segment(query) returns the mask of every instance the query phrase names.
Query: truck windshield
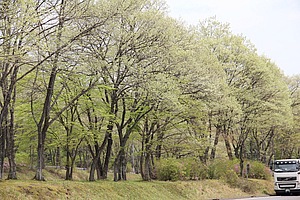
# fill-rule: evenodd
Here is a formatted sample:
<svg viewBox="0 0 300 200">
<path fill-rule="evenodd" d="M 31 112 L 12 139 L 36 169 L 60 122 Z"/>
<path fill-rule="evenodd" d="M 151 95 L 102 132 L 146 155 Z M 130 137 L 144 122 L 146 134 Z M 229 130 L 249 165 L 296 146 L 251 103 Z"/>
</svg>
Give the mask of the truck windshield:
<svg viewBox="0 0 300 200">
<path fill-rule="evenodd" d="M 297 172 L 299 168 L 299 164 L 295 161 L 275 161 L 274 166 L 274 171 L 277 172 Z"/>
</svg>

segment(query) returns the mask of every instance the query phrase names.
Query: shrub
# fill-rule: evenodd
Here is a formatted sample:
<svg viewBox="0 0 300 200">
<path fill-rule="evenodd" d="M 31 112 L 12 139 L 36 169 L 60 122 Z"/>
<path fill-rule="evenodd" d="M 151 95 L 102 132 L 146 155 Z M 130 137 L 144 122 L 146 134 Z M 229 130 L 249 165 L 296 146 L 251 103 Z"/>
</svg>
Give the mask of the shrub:
<svg viewBox="0 0 300 200">
<path fill-rule="evenodd" d="M 215 160 L 215 161 L 211 163 L 208 167 L 208 172 L 209 178 L 214 179 L 220 179 L 222 180 L 230 186 L 232 187 L 239 188 L 243 191 L 248 193 L 252 193 L 256 191 L 257 190 L 257 186 L 253 181 L 239 177 L 240 171 L 240 169 L 239 160 Z M 270 180 L 272 176 L 271 175 L 270 170 L 264 164 L 257 161 L 246 161 L 248 162 L 244 162 L 244 174 L 246 174 L 246 167 L 248 163 L 250 166 L 250 171 L 248 177 L 248 178 L 261 179 Z"/>
<path fill-rule="evenodd" d="M 182 169 L 183 167 L 179 161 L 175 159 L 167 158 L 169 159 L 164 159 L 159 161 L 156 166 L 158 180 L 165 181 L 176 181 L 183 178 L 184 176 L 184 170 Z"/>
<path fill-rule="evenodd" d="M 239 185 L 240 179 L 236 173 L 233 169 L 229 169 L 231 170 L 226 170 L 222 176 L 221 175 L 221 179 L 227 183 L 231 186 L 234 187 L 238 187 Z"/>
<path fill-rule="evenodd" d="M 199 161 L 193 158 L 187 158 L 183 160 L 183 164 L 185 172 L 186 179 L 187 178 L 191 180 L 203 180 L 208 178 L 208 168 L 206 165 Z"/>
<path fill-rule="evenodd" d="M 263 163 L 256 161 L 246 161 L 248 162 L 244 162 L 244 168 L 243 173 L 245 176 L 246 177 L 247 168 L 247 164 L 251 165 L 250 166 L 250 170 L 248 176 L 248 178 L 260 179 L 267 180 L 271 180 L 271 173 L 268 167 L 263 164 Z M 239 163 L 238 163 L 234 165 L 234 170 L 238 175 L 240 172 L 240 167 Z"/>
<path fill-rule="evenodd" d="M 271 180 L 272 177 L 270 172 L 269 168 L 264 165 L 264 164 L 257 161 L 251 161 L 250 163 L 249 161 L 250 167 L 250 171 L 248 176 L 249 178 L 262 179 L 267 180 Z"/>
<path fill-rule="evenodd" d="M 224 176 L 226 172 L 231 170 L 237 174 L 236 172 L 237 170 L 235 169 L 238 162 L 237 160 L 214 160 L 208 167 L 208 178 L 213 179 L 219 179 Z"/>
<path fill-rule="evenodd" d="M 159 180 L 166 181 L 170 180 L 171 181 L 183 180 L 188 179 L 192 180 L 215 179 L 222 179 L 226 181 L 230 185 L 236 187 L 239 183 L 238 179 L 240 171 L 239 160 L 216 160 L 211 163 L 207 166 L 201 162 L 193 158 L 177 159 L 167 158 L 169 159 L 163 159 L 158 162 L 155 167 L 155 173 L 158 179 Z M 244 169 L 244 174 L 246 174 L 246 166 L 249 162 L 250 166 L 250 173 L 248 174 L 248 178 L 262 179 L 267 180 L 271 180 L 271 174 L 268 168 L 263 164 L 259 162 L 255 161 L 246 161 Z M 245 188 L 249 187 L 245 184 Z M 252 189 L 245 189 L 246 191 Z"/>
<path fill-rule="evenodd" d="M 244 192 L 249 193 L 253 193 L 257 190 L 256 185 L 257 184 L 252 184 L 254 183 L 246 179 L 240 178 L 237 174 L 232 168 L 231 170 L 227 170 L 221 178 L 222 180 L 230 186 L 235 188 L 239 188 Z"/>
</svg>

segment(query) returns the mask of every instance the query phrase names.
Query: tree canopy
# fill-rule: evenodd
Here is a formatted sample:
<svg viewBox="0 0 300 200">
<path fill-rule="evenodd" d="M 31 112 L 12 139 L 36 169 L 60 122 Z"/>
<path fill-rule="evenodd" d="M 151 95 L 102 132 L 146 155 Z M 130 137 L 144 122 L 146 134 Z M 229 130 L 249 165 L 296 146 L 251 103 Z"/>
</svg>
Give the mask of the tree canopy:
<svg viewBox="0 0 300 200">
<path fill-rule="evenodd" d="M 214 17 L 203 20 L 196 26 L 189 26 L 168 16 L 165 2 L 158 0 L 101 0 L 95 1 L 87 0 L 77 1 L 71 0 L 47 1 L 18 0 L 14 1 L 5 0 L 0 3 L 0 65 L 1 69 L 0 80 L 1 91 L 0 102 L 0 179 L 3 178 L 5 163 L 9 166 L 8 179 L 17 179 L 17 163 L 24 162 L 36 170 L 35 180 L 44 180 L 43 169 L 47 164 L 66 168 L 66 180 L 71 180 L 74 167 L 88 168 L 90 172 L 89 180 L 106 179 L 109 170 L 114 171 L 114 181 L 126 180 L 126 173 L 131 170 L 142 175 L 143 180 L 155 179 L 155 166 L 158 161 L 165 158 L 192 158 L 206 163 L 219 157 L 217 147 L 224 142 L 227 159 L 239 158 L 242 176 L 245 159 L 257 160 L 268 164 L 275 158 L 299 156 L 299 145 L 296 138 L 300 137 L 299 115 L 300 105 L 300 76 L 286 77 L 270 59 L 257 53 L 254 45 L 245 36 L 232 33 L 229 24 L 220 22 Z"/>
</svg>

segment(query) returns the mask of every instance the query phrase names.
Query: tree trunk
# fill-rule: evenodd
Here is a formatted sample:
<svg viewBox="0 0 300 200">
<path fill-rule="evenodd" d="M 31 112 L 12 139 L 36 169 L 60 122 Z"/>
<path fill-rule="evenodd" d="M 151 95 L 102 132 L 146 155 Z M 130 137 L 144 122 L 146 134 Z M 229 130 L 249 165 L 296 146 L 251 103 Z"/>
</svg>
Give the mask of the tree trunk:
<svg viewBox="0 0 300 200">
<path fill-rule="evenodd" d="M 162 147 L 163 139 L 163 133 L 160 131 L 158 131 L 157 135 L 157 139 L 158 145 L 156 147 L 156 158 L 159 159 L 161 158 Z M 156 126 L 159 128 L 159 125 Z"/>
<path fill-rule="evenodd" d="M 237 149 L 239 152 L 238 151 L 240 163 L 240 176 L 242 176 L 243 178 L 244 172 L 243 174 L 244 166 L 244 153 L 245 143 L 248 137 L 249 132 L 250 131 L 243 128 L 241 128 L 240 135 L 241 133 L 239 140 L 239 148 Z"/>
<path fill-rule="evenodd" d="M 9 172 L 7 180 L 8 179 L 17 179 L 17 172 L 15 158 L 15 142 L 14 138 L 15 134 L 14 123 L 14 108 L 15 96 L 16 92 L 14 89 L 13 102 L 10 111 L 10 124 L 8 133 L 7 138 L 7 155 L 9 163 Z"/>
<path fill-rule="evenodd" d="M 93 159 L 93 162 L 91 164 L 89 176 L 89 181 L 95 181 L 95 173 L 97 162 L 97 160 Z"/>
<path fill-rule="evenodd" d="M 9 163 L 9 171 L 8 178 L 6 179 L 10 180 L 13 179 L 17 179 L 17 169 L 14 157 L 14 155 L 12 159 L 12 157 L 8 157 Z"/>
<path fill-rule="evenodd" d="M 0 180 L 3 179 L 4 165 L 5 152 L 6 134 L 4 129 L 0 124 Z"/>
<path fill-rule="evenodd" d="M 54 90 L 55 82 L 57 74 L 58 65 L 60 50 L 60 46 L 62 34 L 62 31 L 64 23 L 64 12 L 65 4 L 64 0 L 61 0 L 60 9 L 58 15 L 59 20 L 58 27 L 57 35 L 56 37 L 57 41 L 56 45 L 57 51 L 55 52 L 55 56 L 52 64 L 53 64 L 51 71 L 47 88 L 47 91 L 43 106 L 43 110 L 39 123 L 37 124 L 38 134 L 38 145 L 37 152 L 38 150 L 37 167 L 37 171 L 35 176 L 34 179 L 41 181 L 41 180 L 45 180 L 42 174 L 42 171 L 44 163 L 44 149 L 46 134 L 50 124 L 49 123 L 50 119 L 51 103 Z"/>
<path fill-rule="evenodd" d="M 144 135 L 143 133 L 142 140 L 141 154 L 140 157 L 140 171 L 142 179 L 144 180 L 145 173 L 144 172 L 144 162 L 145 148 Z"/>
<path fill-rule="evenodd" d="M 149 152 L 144 153 L 146 154 L 145 156 L 145 160 L 144 164 L 145 164 L 143 168 L 144 168 L 144 173 L 143 177 L 142 177 L 144 181 L 150 181 L 152 178 L 151 161 L 151 157 Z"/>
<path fill-rule="evenodd" d="M 43 140 L 44 136 L 42 132 L 41 131 L 38 135 L 38 143 L 37 154 L 38 152 L 37 161 L 37 167 L 36 174 L 34 178 L 35 180 L 44 181 L 45 181 L 44 177 L 42 173 L 43 168 L 44 164 L 44 142 Z"/>
<path fill-rule="evenodd" d="M 98 180 L 102 180 L 103 178 L 104 173 L 103 166 L 101 161 L 101 157 L 100 157 L 97 163 L 96 169 L 97 173 L 97 178 Z"/>
<path fill-rule="evenodd" d="M 150 181 L 151 179 L 151 172 L 152 174 L 151 165 L 151 153 L 150 134 L 151 134 L 149 129 L 148 131 L 148 123 L 145 123 L 145 129 L 146 135 L 144 143 L 145 148 L 146 149 L 142 151 L 144 161 L 142 163 L 141 167 L 143 170 L 142 179 L 145 181 Z"/>
<path fill-rule="evenodd" d="M 110 129 L 110 132 L 108 136 L 107 143 L 106 154 L 104 162 L 103 171 L 103 179 L 106 179 L 107 177 L 109 166 L 109 165 L 111 154 L 113 141 L 111 132 L 113 127 L 112 125 L 109 129 Z"/>
<path fill-rule="evenodd" d="M 232 160 L 233 160 L 232 148 L 231 147 L 228 135 L 227 133 L 224 133 L 223 136 L 226 148 L 226 151 L 229 159 Z"/>
<path fill-rule="evenodd" d="M 235 158 L 239 159 L 239 145 L 234 147 L 234 152 Z"/>
<path fill-rule="evenodd" d="M 121 175 L 121 171 L 120 168 L 121 170 L 120 157 L 120 152 L 119 152 L 117 157 L 115 158 L 114 165 L 114 181 L 118 181 L 121 180 L 121 176 L 119 175 Z"/>
<path fill-rule="evenodd" d="M 103 150 L 107 142 L 107 138 L 109 138 L 106 136 L 103 141 L 100 147 L 98 143 L 99 142 L 95 142 L 94 146 L 95 152 L 93 152 L 92 148 L 89 144 L 89 148 L 92 156 L 92 161 L 90 170 L 90 174 L 89 181 L 95 181 L 95 171 L 97 171 L 97 179 L 106 179 L 107 177 L 108 176 L 104 177 L 104 169 L 103 169 L 100 157 Z"/>
<path fill-rule="evenodd" d="M 71 167 L 70 158 L 71 156 L 69 150 L 69 146 L 67 143 L 67 150 L 66 148 L 67 153 L 66 162 L 66 168 L 65 166 L 66 170 L 66 173 L 65 180 L 72 180 Z"/>
<path fill-rule="evenodd" d="M 98 143 L 97 143 L 93 146 L 95 146 L 95 150 L 94 154 L 92 151 L 91 153 L 93 157 L 92 158 L 91 169 L 90 167 L 89 181 L 95 181 L 95 171 L 99 162 L 100 156 L 100 149 Z M 91 147 L 90 148 L 91 150 Z"/>
<path fill-rule="evenodd" d="M 240 164 L 240 176 L 243 177 L 244 175 L 243 171 L 244 173 L 244 166 L 243 151 L 243 145 L 241 145 L 240 148 L 240 154 L 239 158 Z"/>
<path fill-rule="evenodd" d="M 89 148 L 92 156 L 91 170 L 89 179 L 90 181 L 94 181 L 95 180 L 94 176 L 95 174 L 95 170 L 97 170 L 97 178 L 100 179 L 107 179 L 108 169 L 111 154 L 112 146 L 112 133 L 113 127 L 111 121 L 107 127 L 107 128 L 105 137 L 100 147 L 98 143 L 96 140 L 94 146 L 95 152 L 93 152 L 93 150 L 91 146 L 89 144 Z M 102 167 L 102 163 L 100 157 L 105 147 L 106 145 L 106 152 L 105 159 Z"/>
<path fill-rule="evenodd" d="M 210 160 L 214 160 L 216 155 L 216 149 L 219 141 L 219 137 L 221 133 L 221 127 L 219 126 L 217 127 L 216 128 L 216 132 L 214 140 L 214 143 L 211 151 Z"/>
<path fill-rule="evenodd" d="M 126 182 L 127 178 L 127 161 L 126 157 L 125 148 L 122 152 L 121 157 L 121 176 L 122 180 L 125 180 Z"/>
<path fill-rule="evenodd" d="M 71 164 L 69 168 L 69 172 L 68 177 L 69 179 L 67 180 L 73 180 L 73 174 L 74 166 L 76 157 L 76 153 L 75 155 L 71 156 Z"/>
<path fill-rule="evenodd" d="M 118 154 L 114 162 L 114 181 L 127 180 L 126 173 L 126 161 L 125 150 L 125 146 L 121 146 Z"/>
</svg>

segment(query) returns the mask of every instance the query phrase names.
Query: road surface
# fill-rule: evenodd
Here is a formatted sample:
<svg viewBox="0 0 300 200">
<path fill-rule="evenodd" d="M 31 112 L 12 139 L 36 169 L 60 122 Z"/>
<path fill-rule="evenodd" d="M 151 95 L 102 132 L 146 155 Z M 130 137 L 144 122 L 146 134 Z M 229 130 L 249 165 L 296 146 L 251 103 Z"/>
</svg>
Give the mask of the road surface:
<svg viewBox="0 0 300 200">
<path fill-rule="evenodd" d="M 235 199 L 231 199 L 234 200 L 300 200 L 300 196 L 271 196 L 267 197 L 257 197 L 247 198 Z"/>
</svg>

